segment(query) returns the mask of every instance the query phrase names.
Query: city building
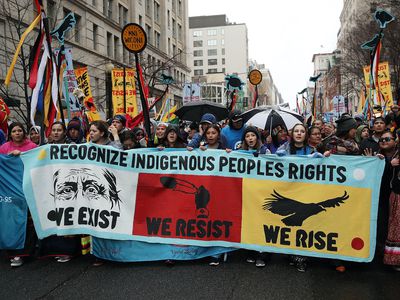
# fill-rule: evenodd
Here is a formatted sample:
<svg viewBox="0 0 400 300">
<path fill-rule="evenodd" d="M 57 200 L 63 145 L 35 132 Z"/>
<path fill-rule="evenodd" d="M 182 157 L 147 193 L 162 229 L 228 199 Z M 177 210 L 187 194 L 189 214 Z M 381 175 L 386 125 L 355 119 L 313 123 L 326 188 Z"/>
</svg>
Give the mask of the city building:
<svg viewBox="0 0 400 300">
<path fill-rule="evenodd" d="M 189 18 L 189 45 L 191 48 L 189 59 L 189 66 L 192 70 L 191 75 L 193 82 L 199 82 L 205 85 L 214 86 L 217 90 L 224 85 L 226 74 L 237 74 L 244 83 L 243 91 L 238 102 L 238 106 L 248 107 L 247 77 L 248 73 L 248 41 L 246 24 L 237 24 L 228 21 L 226 15 L 213 15 L 209 16 L 197 16 Z M 217 102 L 225 102 L 223 91 Z"/>
<path fill-rule="evenodd" d="M 172 104 L 182 104 L 182 89 L 185 82 L 190 80 L 190 70 L 188 66 L 188 0 L 182 0 L 85 0 L 77 1 L 55 0 L 43 0 L 51 29 L 70 12 L 74 12 L 76 20 L 75 28 L 68 35 L 64 46 L 72 48 L 74 68 L 87 66 L 91 82 L 92 93 L 96 104 L 105 110 L 109 107 L 110 93 L 106 93 L 106 79 L 112 68 L 135 67 L 134 55 L 128 52 L 123 46 L 121 40 L 121 32 L 125 24 L 132 22 L 140 24 L 145 30 L 147 35 L 147 47 L 140 55 L 145 81 L 149 86 L 150 98 L 160 95 L 166 87 L 162 80 L 161 74 L 172 76 L 175 82 L 170 87 Z M 0 80 L 4 80 L 6 72 L 18 41 L 14 39 L 16 33 L 13 24 L 17 23 L 22 25 L 23 31 L 32 21 L 35 14 L 33 1 L 13 1 L 15 5 L 8 6 L 4 4 L 7 0 L 0 0 L 0 6 L 3 10 L 0 14 L 0 63 L 1 67 Z M 26 94 L 20 87 L 24 79 L 22 70 L 28 66 L 17 66 L 15 77 L 6 93 L 5 98 L 20 99 L 23 104 L 30 95 L 30 89 Z M 26 57 L 29 45 L 33 45 L 35 34 L 31 33 L 24 46 Z M 59 47 L 58 43 L 53 39 L 53 48 Z M 18 20 L 18 15 L 25 15 L 23 20 Z M 4 11 L 4 7 L 12 7 L 8 11 Z"/>
</svg>

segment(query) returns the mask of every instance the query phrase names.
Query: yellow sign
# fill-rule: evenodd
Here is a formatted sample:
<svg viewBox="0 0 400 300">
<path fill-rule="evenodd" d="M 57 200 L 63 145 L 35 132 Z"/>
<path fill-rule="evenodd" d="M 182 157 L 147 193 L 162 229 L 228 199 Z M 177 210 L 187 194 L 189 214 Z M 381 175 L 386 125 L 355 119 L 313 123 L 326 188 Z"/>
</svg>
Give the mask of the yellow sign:
<svg viewBox="0 0 400 300">
<path fill-rule="evenodd" d="M 375 103 L 383 106 L 384 105 L 386 106 L 386 110 L 390 110 L 390 106 L 393 105 L 393 99 L 391 87 L 390 73 L 389 64 L 388 62 L 382 62 L 379 64 L 378 71 L 378 90 L 383 96 L 384 103 Z M 364 76 L 366 84 L 367 90 L 367 92 L 370 88 L 370 66 L 364 66 L 363 71 L 364 69 Z"/>
<path fill-rule="evenodd" d="M 251 84 L 256 85 L 260 84 L 262 80 L 262 74 L 259 70 L 253 69 L 249 74 L 249 80 Z"/>
<path fill-rule="evenodd" d="M 372 232 L 368 218 L 361 219 L 360 216 L 371 216 L 371 203 L 363 200 L 371 198 L 371 190 L 367 188 L 360 188 L 349 186 L 324 185 L 312 183 L 284 182 L 259 180 L 245 178 L 243 182 L 242 227 L 241 243 L 277 247 L 283 249 L 294 249 L 307 252 L 317 252 L 321 254 L 337 254 L 354 257 L 365 258 L 369 256 L 370 247 L 369 243 Z M 307 205 L 308 213 L 294 212 L 301 209 Z M 336 205 L 328 205 L 329 200 L 337 201 Z M 314 193 L 317 189 L 321 193 Z M 357 219 L 357 223 L 350 221 Z"/>
<path fill-rule="evenodd" d="M 114 114 L 128 114 L 132 117 L 135 117 L 138 113 L 136 97 L 135 76 L 134 78 L 135 70 L 133 69 L 125 69 L 126 74 L 125 79 L 126 110 L 125 112 L 124 93 L 124 69 L 112 69 L 112 96 L 113 110 Z"/>
<path fill-rule="evenodd" d="M 87 67 L 83 67 L 81 68 L 75 69 L 75 74 L 77 82 L 79 89 L 81 89 L 85 95 L 85 98 L 83 102 L 89 121 L 92 122 L 90 121 L 100 120 L 101 118 L 99 114 L 95 105 L 91 91 L 90 84 L 90 80 Z"/>
<path fill-rule="evenodd" d="M 147 42 L 147 38 L 146 34 L 144 30 L 140 25 L 133 23 L 128 23 L 123 29 L 121 34 L 122 42 L 125 48 L 130 51 L 135 53 L 139 53 L 145 49 Z"/>
</svg>

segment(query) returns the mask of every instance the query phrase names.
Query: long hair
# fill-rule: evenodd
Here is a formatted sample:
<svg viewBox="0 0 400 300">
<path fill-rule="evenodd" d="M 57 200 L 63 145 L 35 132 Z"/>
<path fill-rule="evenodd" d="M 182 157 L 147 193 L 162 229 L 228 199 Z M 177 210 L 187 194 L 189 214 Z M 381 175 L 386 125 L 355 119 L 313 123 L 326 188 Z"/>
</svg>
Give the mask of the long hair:
<svg viewBox="0 0 400 300">
<path fill-rule="evenodd" d="M 21 122 L 14 122 L 10 124 L 8 130 L 8 141 L 12 141 L 11 134 L 12 129 L 16 127 L 20 127 L 22 129 L 23 133 L 23 136 L 25 140 L 27 137 L 27 132 L 24 126 Z"/>
<path fill-rule="evenodd" d="M 108 130 L 109 126 L 107 122 L 102 120 L 91 121 L 89 128 L 93 125 L 94 126 L 102 133 L 103 133 L 103 138 L 107 139 L 108 135 Z"/>
<path fill-rule="evenodd" d="M 294 126 L 292 130 L 292 134 L 294 134 L 294 131 L 296 127 L 301 126 L 304 128 L 305 132 L 305 138 L 303 142 L 303 153 L 306 154 L 307 152 L 307 148 L 308 142 L 307 144 L 308 138 L 309 138 L 307 129 L 305 125 L 300 123 Z M 294 137 L 290 141 L 289 145 L 290 147 L 290 154 L 296 154 L 298 148 L 295 147 Z"/>
</svg>

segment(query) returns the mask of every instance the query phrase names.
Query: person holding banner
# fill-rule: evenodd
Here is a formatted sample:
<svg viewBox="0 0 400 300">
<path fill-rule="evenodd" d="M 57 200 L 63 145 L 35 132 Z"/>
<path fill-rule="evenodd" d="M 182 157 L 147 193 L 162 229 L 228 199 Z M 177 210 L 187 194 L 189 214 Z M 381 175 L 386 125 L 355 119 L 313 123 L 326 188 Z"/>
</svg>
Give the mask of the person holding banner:
<svg viewBox="0 0 400 300">
<path fill-rule="evenodd" d="M 241 145 L 239 151 L 252 152 L 256 157 L 259 154 L 272 154 L 269 150 L 266 145 L 262 144 L 261 137 L 256 127 L 251 126 L 247 126 L 244 130 Z M 265 262 L 270 259 L 270 253 L 255 251 L 247 251 L 249 256 L 245 259 L 249 263 L 255 263 L 256 267 L 260 268 L 265 267 L 266 263 Z"/>
<path fill-rule="evenodd" d="M 51 127 L 51 132 L 50 134 L 48 143 L 51 144 L 64 144 L 68 143 L 66 136 L 67 129 L 64 123 L 60 121 L 57 121 L 53 123 Z"/>
<path fill-rule="evenodd" d="M 277 126 L 273 128 L 270 136 L 266 138 L 266 145 L 273 155 L 277 150 L 278 148 L 288 141 L 288 134 L 287 130 L 284 126 L 280 125 Z"/>
<path fill-rule="evenodd" d="M 276 152 L 277 156 L 294 155 L 308 155 L 311 157 L 321 157 L 323 156 L 319 153 L 312 147 L 308 145 L 308 133 L 307 129 L 304 124 L 299 123 L 294 126 L 292 130 L 292 139 L 288 142 L 281 146 Z M 307 268 L 307 263 L 308 257 L 298 255 L 294 255 L 290 257 L 290 264 L 295 266 L 299 272 L 305 272 Z"/>
<path fill-rule="evenodd" d="M 309 137 L 308 141 L 308 145 L 314 148 L 315 150 L 321 143 L 322 139 L 321 128 L 314 125 L 309 128 L 308 133 Z"/>
<path fill-rule="evenodd" d="M 217 124 L 217 120 L 215 116 L 213 114 L 209 113 L 205 113 L 202 117 L 199 123 L 199 132 L 195 133 L 193 137 L 188 145 L 188 147 L 193 148 L 199 148 L 201 143 L 205 141 L 205 137 L 204 133 L 208 126 L 212 124 Z"/>
<path fill-rule="evenodd" d="M 366 154 L 365 151 L 371 151 L 376 155 L 379 151 L 379 140 L 386 129 L 386 125 L 385 121 L 383 117 L 378 117 L 374 119 L 373 124 L 373 133 L 371 137 L 366 139 L 361 142 L 360 147 L 361 153 Z"/>
<path fill-rule="evenodd" d="M 81 144 L 86 143 L 85 134 L 83 128 L 82 130 L 82 125 L 80 120 L 76 117 L 74 117 L 68 122 L 67 131 L 66 135 L 69 142 L 70 143 L 77 144 Z"/>
<path fill-rule="evenodd" d="M 34 143 L 39 146 L 42 144 L 41 137 L 41 127 L 39 126 L 32 126 L 29 131 L 29 139 Z M 47 142 L 45 139 L 44 144 Z"/>
<path fill-rule="evenodd" d="M 180 131 L 178 127 L 176 125 L 170 124 L 167 128 L 165 134 L 165 141 L 164 141 L 162 146 L 158 147 L 165 148 L 185 148 L 186 146 L 183 140 L 180 135 Z"/>
<path fill-rule="evenodd" d="M 390 163 L 393 169 L 391 181 L 390 180 L 391 188 L 391 192 L 389 200 L 389 219 L 387 239 L 385 244 L 384 259 L 384 263 L 391 266 L 395 271 L 400 271 L 400 202 L 400 152 L 399 147 L 397 142 L 396 150 Z M 386 133 L 381 137 L 386 139 L 390 137 L 390 142 L 394 142 L 395 135 Z"/>
<path fill-rule="evenodd" d="M 26 131 L 22 123 L 14 122 L 9 125 L 8 131 L 8 141 L 0 147 L 0 154 L 5 154 L 17 156 L 24 152 L 28 151 L 37 147 L 37 145 L 28 139 Z M 32 219 L 28 210 L 27 218 L 26 233 L 24 248 L 20 250 L 9 250 L 8 255 L 10 258 L 10 263 L 11 267 L 18 267 L 22 266 L 24 262 L 23 257 L 30 257 L 34 255 L 37 238 Z"/>
</svg>

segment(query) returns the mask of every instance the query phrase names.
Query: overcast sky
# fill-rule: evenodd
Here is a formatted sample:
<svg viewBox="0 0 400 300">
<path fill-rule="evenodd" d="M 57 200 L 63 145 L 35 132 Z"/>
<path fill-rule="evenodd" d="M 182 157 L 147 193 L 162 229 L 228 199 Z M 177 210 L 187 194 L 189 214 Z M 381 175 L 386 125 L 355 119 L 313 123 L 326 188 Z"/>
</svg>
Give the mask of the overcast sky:
<svg viewBox="0 0 400 300">
<path fill-rule="evenodd" d="M 189 16 L 226 14 L 230 22 L 246 23 L 248 31 L 249 47 L 249 59 L 253 59 L 270 69 L 273 79 L 285 102 L 289 102 L 292 108 L 294 108 L 296 93 L 308 85 L 308 80 L 313 72 L 312 56 L 316 53 L 331 52 L 336 49 L 337 34 L 340 27 L 339 17 L 343 4 L 343 0 L 249 0 L 245 1 L 233 0 L 189 0 Z"/>
</svg>

